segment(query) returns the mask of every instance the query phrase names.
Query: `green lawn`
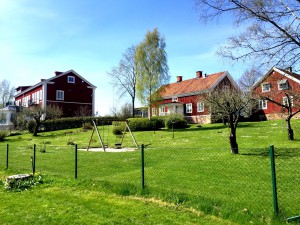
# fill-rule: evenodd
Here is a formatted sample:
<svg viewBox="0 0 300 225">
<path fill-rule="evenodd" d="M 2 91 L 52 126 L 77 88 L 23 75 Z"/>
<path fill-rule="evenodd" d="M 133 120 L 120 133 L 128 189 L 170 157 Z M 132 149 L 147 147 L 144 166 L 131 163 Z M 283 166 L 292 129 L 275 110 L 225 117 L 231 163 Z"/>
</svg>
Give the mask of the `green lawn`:
<svg viewBox="0 0 300 225">
<path fill-rule="evenodd" d="M 300 213 L 299 180 L 299 152 L 300 128 L 298 119 L 293 121 L 295 141 L 288 141 L 284 123 L 280 120 L 256 123 L 241 123 L 237 131 L 240 154 L 235 156 L 230 153 L 228 141 L 228 129 L 221 124 L 204 125 L 200 127 L 194 125 L 184 130 L 175 130 L 173 139 L 171 130 L 144 132 L 133 132 L 138 144 L 145 144 L 145 188 L 142 194 L 141 183 L 140 151 L 117 153 L 94 152 L 78 151 L 78 179 L 74 180 L 74 146 L 66 143 L 77 143 L 79 148 L 87 148 L 92 131 L 82 132 L 78 129 L 41 133 L 37 138 L 29 134 L 25 134 L 8 137 L 6 142 L 0 143 L 0 177 L 18 173 L 28 173 L 32 171 L 30 158 L 33 154 L 33 144 L 37 144 L 36 161 L 36 171 L 47 175 L 48 179 L 45 184 L 31 190 L 18 193 L 13 193 L 1 190 L 0 197 L 3 201 L 0 206 L 1 224 L 19 222 L 21 217 L 24 223 L 52 223 L 99 224 L 185 224 L 242 224 L 249 223 L 260 224 L 277 223 L 272 220 L 273 206 L 268 148 L 271 144 L 275 146 L 278 171 L 279 204 L 283 217 L 295 216 Z M 99 130 L 102 137 L 111 147 L 120 140 L 112 134 L 112 127 L 100 127 Z M 130 135 L 126 133 L 123 147 L 135 147 Z M 6 144 L 9 144 L 9 168 L 5 171 Z M 98 136 L 94 134 L 92 146 L 99 147 Z M 31 214 L 26 210 L 29 206 L 34 209 Z M 45 154 L 39 151 L 45 149 Z"/>
</svg>

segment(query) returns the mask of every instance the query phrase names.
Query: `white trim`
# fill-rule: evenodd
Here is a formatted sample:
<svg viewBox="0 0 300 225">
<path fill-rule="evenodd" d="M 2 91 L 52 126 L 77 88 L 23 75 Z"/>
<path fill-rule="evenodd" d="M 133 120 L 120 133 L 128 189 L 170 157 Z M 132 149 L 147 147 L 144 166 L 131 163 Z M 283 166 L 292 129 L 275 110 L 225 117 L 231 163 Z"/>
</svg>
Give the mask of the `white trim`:
<svg viewBox="0 0 300 225">
<path fill-rule="evenodd" d="M 261 91 L 264 92 L 270 92 L 271 90 L 271 84 L 268 82 L 263 82 L 265 83 L 261 83 Z M 268 85 L 268 89 L 264 89 L 264 85 Z"/>
<path fill-rule="evenodd" d="M 267 107 L 268 103 L 268 101 L 264 99 L 260 99 L 258 103 L 259 105 L 259 109 L 262 110 L 269 108 Z M 265 106 L 261 103 L 265 102 Z"/>
<path fill-rule="evenodd" d="M 290 75 L 279 69 L 275 67 L 273 67 L 266 72 L 268 73 L 266 73 L 252 86 L 250 90 L 252 91 L 253 90 L 257 87 L 258 87 L 261 82 L 265 79 L 274 71 L 275 71 L 288 78 L 300 84 L 300 79 L 298 79 Z"/>
<path fill-rule="evenodd" d="M 285 90 L 289 89 L 289 85 L 287 79 L 282 80 L 278 81 L 278 90 Z M 286 87 L 282 88 L 281 85 L 286 85 Z"/>
<path fill-rule="evenodd" d="M 47 103 L 46 105 L 47 99 L 47 82 L 44 82 L 42 85 L 42 106 L 43 110 L 46 110 L 46 107 Z"/>
<path fill-rule="evenodd" d="M 56 90 L 56 100 L 59 100 L 64 101 L 64 91 L 62 90 Z M 63 96 L 60 96 L 61 95 Z"/>
<path fill-rule="evenodd" d="M 55 80 L 55 79 L 70 73 L 72 73 L 88 84 L 89 88 L 96 88 L 96 86 L 95 86 L 88 81 L 73 70 L 69 70 L 67 71 L 60 74 L 61 75 L 54 76 L 48 79 L 45 79 L 45 80 L 38 83 L 26 89 L 14 96 L 15 98 L 20 96 L 37 87 L 45 83 L 50 83 L 50 81 L 53 85 L 55 83 L 51 80 Z"/>
<path fill-rule="evenodd" d="M 204 102 L 202 101 L 198 101 L 197 104 L 197 112 L 204 112 L 205 106 L 204 107 Z M 201 107 L 198 106 L 202 105 L 201 106 Z"/>
<path fill-rule="evenodd" d="M 75 84 L 75 76 L 67 76 L 67 83 L 70 83 Z"/>
<path fill-rule="evenodd" d="M 192 113 L 193 112 L 192 103 L 186 103 L 186 108 L 185 112 L 188 113 Z M 189 112 L 188 110 L 189 108 Z"/>
<path fill-rule="evenodd" d="M 95 88 L 93 88 L 92 91 L 92 116 L 96 115 L 95 114 Z"/>
<path fill-rule="evenodd" d="M 286 106 L 288 106 L 288 97 L 287 96 L 283 96 L 282 100 L 282 104 Z M 293 100 L 293 96 L 289 96 L 291 103 L 291 107 L 294 107 Z"/>
</svg>

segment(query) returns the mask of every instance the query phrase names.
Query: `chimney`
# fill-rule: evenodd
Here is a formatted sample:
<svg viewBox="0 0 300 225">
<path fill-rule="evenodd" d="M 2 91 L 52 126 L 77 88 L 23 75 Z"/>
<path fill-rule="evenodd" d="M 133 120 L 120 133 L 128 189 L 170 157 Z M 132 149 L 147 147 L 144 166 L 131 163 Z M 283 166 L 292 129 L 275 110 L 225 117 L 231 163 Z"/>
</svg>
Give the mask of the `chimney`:
<svg viewBox="0 0 300 225">
<path fill-rule="evenodd" d="M 196 78 L 201 78 L 202 76 L 202 71 L 196 71 Z"/>
<path fill-rule="evenodd" d="M 292 72 L 292 67 L 288 67 L 285 69 L 289 72 Z"/>
<path fill-rule="evenodd" d="M 55 72 L 56 77 L 57 76 L 63 73 L 64 72 L 56 71 Z"/>
<path fill-rule="evenodd" d="M 181 82 L 182 80 L 182 76 L 177 76 L 177 82 Z"/>
</svg>

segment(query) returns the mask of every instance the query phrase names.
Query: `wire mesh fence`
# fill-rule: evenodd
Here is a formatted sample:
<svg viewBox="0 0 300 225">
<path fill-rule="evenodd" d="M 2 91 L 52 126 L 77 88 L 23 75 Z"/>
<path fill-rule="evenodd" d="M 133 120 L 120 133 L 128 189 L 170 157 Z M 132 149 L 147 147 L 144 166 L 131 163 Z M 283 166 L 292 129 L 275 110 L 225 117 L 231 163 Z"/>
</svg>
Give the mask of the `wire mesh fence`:
<svg viewBox="0 0 300 225">
<path fill-rule="evenodd" d="M 144 180 L 141 179 L 141 151 L 117 152 L 96 152 L 79 149 L 72 145 L 56 146 L 44 144 L 33 146 L 20 146 L 16 144 L 2 145 L 0 147 L 0 168 L 5 174 L 18 173 L 33 173 L 33 163 L 34 147 L 36 151 L 35 160 L 35 172 L 47 174 L 60 179 L 74 179 L 76 175 L 79 179 L 106 182 L 114 185 L 127 184 L 140 189 L 142 182 L 145 187 L 145 191 L 151 195 L 171 199 L 177 203 L 186 202 L 203 211 L 210 212 L 226 217 L 230 214 L 236 214 L 249 219 L 253 217 L 264 219 L 273 216 L 272 180 L 270 166 L 269 148 L 240 149 L 240 154 L 235 155 L 231 154 L 228 149 L 209 149 L 168 147 L 160 148 L 154 148 L 146 146 L 144 152 Z M 275 149 L 279 213 L 285 217 L 300 215 L 300 199 L 299 195 L 300 185 L 299 149 Z M 77 164 L 75 157 L 77 151 Z"/>
<path fill-rule="evenodd" d="M 245 216 L 255 214 L 256 217 L 262 217 L 272 215 L 272 193 L 270 171 L 270 160 L 266 149 L 256 149 L 254 154 L 250 154 L 250 149 L 238 155 L 231 155 L 228 150 L 216 149 L 171 148 L 167 149 L 146 148 L 145 153 L 145 183 L 146 187 L 156 189 L 160 192 L 167 191 L 181 195 L 183 193 L 189 197 L 183 197 L 181 201 L 194 201 L 199 203 L 198 207 L 206 211 L 208 206 L 211 210 L 220 215 L 236 213 Z"/>
<path fill-rule="evenodd" d="M 299 220 L 300 212 L 300 197 L 299 193 L 300 189 L 300 149 L 282 148 L 275 148 L 275 160 L 276 172 L 277 190 L 278 204 L 279 214 L 286 218 L 290 219 L 294 217 L 294 218 Z"/>
</svg>

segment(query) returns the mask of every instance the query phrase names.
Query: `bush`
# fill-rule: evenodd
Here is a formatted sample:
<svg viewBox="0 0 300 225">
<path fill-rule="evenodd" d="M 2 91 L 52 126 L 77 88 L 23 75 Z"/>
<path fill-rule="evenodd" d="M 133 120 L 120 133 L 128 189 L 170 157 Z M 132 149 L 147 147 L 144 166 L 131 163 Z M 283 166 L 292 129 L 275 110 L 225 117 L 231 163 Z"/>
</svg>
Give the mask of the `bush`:
<svg viewBox="0 0 300 225">
<path fill-rule="evenodd" d="M 7 136 L 8 136 L 8 132 L 3 130 L 0 130 L 0 141 L 4 141 Z"/>
<path fill-rule="evenodd" d="M 82 127 L 89 123 L 92 125 L 92 121 L 94 121 L 95 122 L 97 126 L 102 125 L 105 123 L 105 125 L 111 125 L 113 120 L 117 118 L 115 117 L 72 117 L 70 118 L 64 118 L 52 120 L 48 120 L 43 123 L 42 128 L 43 126 L 43 131 L 51 131 L 67 129 L 78 128 Z"/>
<path fill-rule="evenodd" d="M 30 133 L 34 133 L 35 123 L 33 120 L 29 121 L 27 124 L 27 128 Z"/>
<path fill-rule="evenodd" d="M 93 126 L 91 122 L 86 122 L 85 124 L 84 122 L 83 129 L 84 130 L 92 130 L 93 128 Z"/>
<path fill-rule="evenodd" d="M 164 127 L 163 120 L 161 117 L 154 117 L 149 120 L 148 118 L 133 118 L 129 119 L 129 126 L 132 132 L 133 131 L 142 131 L 157 130 L 163 127 Z"/>
<path fill-rule="evenodd" d="M 151 120 L 153 124 L 153 125 L 156 129 L 160 129 L 165 127 L 165 117 L 151 117 L 150 121 Z"/>
<path fill-rule="evenodd" d="M 173 124 L 173 128 L 175 129 L 179 129 L 186 128 L 188 127 L 186 119 L 181 115 L 177 114 L 173 114 L 168 116 L 167 116 L 165 120 L 165 126 L 169 129 L 171 129 Z"/>
<path fill-rule="evenodd" d="M 121 135 L 123 133 L 124 129 L 122 126 L 114 126 L 113 129 L 113 134 L 116 135 Z"/>
</svg>

